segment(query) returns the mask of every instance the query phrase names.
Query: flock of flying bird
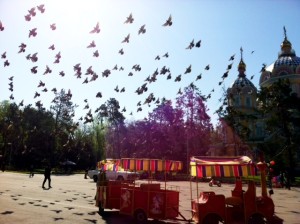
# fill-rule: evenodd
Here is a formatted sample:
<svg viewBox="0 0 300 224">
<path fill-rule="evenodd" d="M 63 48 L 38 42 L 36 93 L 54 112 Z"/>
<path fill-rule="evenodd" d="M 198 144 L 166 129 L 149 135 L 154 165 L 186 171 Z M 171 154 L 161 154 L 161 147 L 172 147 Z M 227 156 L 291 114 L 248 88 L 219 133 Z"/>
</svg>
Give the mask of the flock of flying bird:
<svg viewBox="0 0 300 224">
<path fill-rule="evenodd" d="M 143 84 L 138 87 L 135 92 L 136 94 L 141 95 L 148 91 L 149 86 L 151 83 L 156 81 L 159 75 L 166 76 L 168 81 L 173 79 L 176 82 L 180 82 L 183 76 L 180 74 L 173 78 L 170 69 L 164 66 L 160 69 L 157 69 L 145 79 Z M 87 84 L 97 80 L 99 76 L 90 65 L 84 73 L 80 63 L 78 63 L 73 66 L 74 75 L 77 79 L 81 79 L 83 74 L 87 77 L 83 80 L 82 84 Z M 154 93 L 150 93 L 145 99 L 144 102 L 139 101 L 137 104 L 137 112 L 142 111 L 142 105 L 148 104 L 150 106 L 151 103 L 160 104 L 161 100 L 154 95 Z M 30 22 L 33 17 L 37 16 L 37 13 L 43 14 L 46 10 L 44 5 L 39 5 L 39 6 L 31 8 L 25 16 L 25 21 Z M 92 112 L 88 104 L 88 100 L 84 99 L 85 104 L 84 109 L 89 109 L 89 112 L 85 116 L 80 118 L 80 121 L 84 119 L 84 123 L 92 122 L 93 120 Z M 46 83 L 40 80 L 37 86 L 38 90 L 35 93 L 33 97 L 38 99 L 41 95 L 41 92 L 47 92 Z M 221 79 L 218 85 L 222 85 L 224 79 L 228 77 L 228 74 L 232 66 L 235 56 L 235 54 L 228 59 L 231 63 L 227 66 L 226 71 L 221 77 Z M 111 69 L 105 69 L 102 73 L 102 77 L 106 78 L 109 77 L 113 70 L 120 71 L 125 69 L 121 66 L 116 65 Z M 190 50 L 201 47 L 201 40 L 196 41 L 193 39 L 185 48 L 186 50 Z M 26 60 L 36 63 L 39 58 L 39 52 L 30 53 L 25 56 Z M 11 91 L 10 99 L 14 101 L 13 90 L 13 83 L 14 75 L 9 78 L 9 91 Z M 140 72 L 142 68 L 139 64 L 132 65 L 132 71 L 129 72 L 128 76 L 133 76 L 133 72 Z M 10 64 L 5 51 L 0 55 L 5 67 L 10 66 Z M 29 30 L 28 38 L 33 38 L 37 36 L 38 32 L 38 28 L 34 28 Z M 91 28 L 90 34 L 99 34 L 101 30 L 98 21 L 95 27 Z M 169 27 L 173 25 L 172 17 L 171 14 L 161 26 Z M 26 43 L 20 43 L 18 54 L 22 54 L 27 51 L 27 47 Z M 135 21 L 132 13 L 125 19 L 124 24 L 131 24 Z M 122 93 L 126 91 L 125 86 L 116 85 L 114 91 Z M 146 25 L 144 24 L 138 29 L 138 35 L 142 35 L 146 33 Z M 55 56 L 53 64 L 57 64 L 60 63 L 61 56 L 61 52 L 58 52 Z M 159 60 L 163 57 L 168 58 L 170 53 L 166 52 L 165 54 L 156 56 L 153 60 Z M 47 65 L 42 75 L 46 75 L 52 73 L 52 69 Z M 130 41 L 130 33 L 120 42 L 127 45 Z M 96 42 L 93 41 L 87 45 L 87 48 L 96 49 Z M 30 70 L 31 73 L 36 74 L 38 73 L 38 66 L 34 65 Z M 189 65 L 184 72 L 184 74 L 188 74 L 192 72 L 192 65 Z M 44 108 L 41 100 L 38 100 L 35 105 L 40 108 Z M 99 57 L 99 50 L 93 50 L 93 57 Z M 52 31 L 56 31 L 56 24 L 54 23 L 49 25 Z M 4 25 L 0 20 L 0 31 L 6 30 Z M 102 98 L 102 92 L 96 92 L 96 98 Z M 49 50 L 54 51 L 55 49 L 55 44 L 53 44 L 48 47 Z M 202 78 L 202 73 L 196 76 L 195 82 Z M 122 47 L 118 52 L 121 56 L 125 53 Z M 59 74 L 61 77 L 65 76 L 65 72 L 60 70 Z M 212 89 L 205 99 L 209 99 L 214 89 Z M 67 93 L 67 96 L 72 97 L 70 88 Z M 196 86 L 193 81 L 189 87 L 195 88 Z M 51 91 L 57 94 L 57 89 L 53 88 Z M 182 90 L 180 87 L 177 94 L 182 94 Z M 209 64 L 204 69 L 209 71 L 210 67 Z M 126 112 L 126 108 L 124 107 L 121 112 Z M 96 114 L 100 109 L 100 107 L 95 110 Z M 23 106 L 23 101 L 19 104 Z"/>
</svg>

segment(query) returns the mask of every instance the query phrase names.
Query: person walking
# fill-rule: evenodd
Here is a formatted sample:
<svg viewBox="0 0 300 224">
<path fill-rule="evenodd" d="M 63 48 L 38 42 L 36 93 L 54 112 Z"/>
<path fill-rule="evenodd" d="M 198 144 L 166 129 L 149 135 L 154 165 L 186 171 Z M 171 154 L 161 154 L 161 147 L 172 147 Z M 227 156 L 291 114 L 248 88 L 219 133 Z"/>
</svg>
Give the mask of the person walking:
<svg viewBox="0 0 300 224">
<path fill-rule="evenodd" d="M 32 178 L 34 175 L 34 168 L 32 163 L 29 169 L 30 173 L 29 174 L 29 178 Z"/>
<path fill-rule="evenodd" d="M 42 186 L 43 189 L 45 189 L 45 186 L 44 186 L 47 180 L 48 180 L 48 188 L 52 188 L 51 185 L 51 169 L 50 165 L 47 165 L 46 169 L 45 167 L 44 176 L 44 180 Z"/>
</svg>

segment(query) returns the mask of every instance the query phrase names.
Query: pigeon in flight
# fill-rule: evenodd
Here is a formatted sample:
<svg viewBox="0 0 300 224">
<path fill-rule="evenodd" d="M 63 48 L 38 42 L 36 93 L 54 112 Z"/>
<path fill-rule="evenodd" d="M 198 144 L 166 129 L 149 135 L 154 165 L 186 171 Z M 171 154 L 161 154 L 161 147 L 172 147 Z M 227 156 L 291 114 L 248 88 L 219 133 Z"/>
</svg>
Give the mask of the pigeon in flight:
<svg viewBox="0 0 300 224">
<path fill-rule="evenodd" d="M 102 98 L 102 93 L 100 92 L 99 91 L 96 95 L 97 98 Z"/>
<path fill-rule="evenodd" d="M 184 74 L 190 73 L 191 71 L 191 69 L 192 65 L 191 65 L 187 68 L 186 69 L 186 70 Z"/>
<path fill-rule="evenodd" d="M 29 14 L 33 17 L 36 15 L 35 8 L 34 6 L 33 9 L 32 7 L 29 11 L 28 9 Z"/>
<path fill-rule="evenodd" d="M 6 52 L 4 52 L 1 56 L 2 59 L 5 59 L 6 57 Z"/>
<path fill-rule="evenodd" d="M 181 75 L 179 75 L 175 78 L 175 82 L 177 82 L 181 81 Z"/>
<path fill-rule="evenodd" d="M 37 72 L 37 67 L 39 66 L 35 66 L 31 68 L 31 72 L 34 74 L 38 73 Z"/>
<path fill-rule="evenodd" d="M 205 68 L 205 70 L 209 70 L 210 69 L 210 65 L 207 65 Z"/>
<path fill-rule="evenodd" d="M 144 34 L 146 31 L 145 26 L 145 24 L 141 26 L 138 32 L 138 34 L 142 34 L 140 33 Z"/>
<path fill-rule="evenodd" d="M 33 62 L 37 62 L 38 60 L 37 54 L 39 53 L 34 53 L 30 58 L 31 61 Z"/>
<path fill-rule="evenodd" d="M 7 59 L 4 63 L 4 67 L 11 65 L 10 64 L 8 60 Z"/>
<path fill-rule="evenodd" d="M 93 41 L 86 47 L 88 48 L 92 48 L 96 47 L 95 41 Z"/>
<path fill-rule="evenodd" d="M 187 49 L 191 49 L 195 46 L 194 41 L 194 39 L 193 39 L 188 46 L 188 47 L 185 48 Z"/>
<path fill-rule="evenodd" d="M 128 34 L 121 43 L 129 43 L 130 34 Z"/>
<path fill-rule="evenodd" d="M 45 85 L 45 83 L 40 80 L 38 87 L 44 87 Z"/>
<path fill-rule="evenodd" d="M 233 61 L 235 56 L 235 54 L 231 56 L 229 60 L 229 61 Z"/>
<path fill-rule="evenodd" d="M 177 93 L 178 95 L 182 95 L 183 94 L 181 89 L 180 87 Z"/>
<path fill-rule="evenodd" d="M 172 16 L 170 15 L 169 17 L 163 25 L 164 26 L 171 26 L 172 24 Z"/>
<path fill-rule="evenodd" d="M 34 38 L 37 34 L 36 29 L 37 31 L 37 28 L 33 28 L 33 29 L 29 31 L 29 39 L 32 35 Z"/>
<path fill-rule="evenodd" d="M 201 44 L 201 40 L 199 40 L 195 45 L 195 47 L 200 48 Z"/>
<path fill-rule="evenodd" d="M 227 70 L 230 70 L 232 68 L 232 64 L 234 63 L 232 63 L 228 65 Z"/>
<path fill-rule="evenodd" d="M 25 51 L 25 49 L 27 45 L 23 43 L 20 43 L 22 44 L 18 47 L 20 48 L 18 53 L 26 52 Z"/>
<path fill-rule="evenodd" d="M 53 50 L 55 50 L 55 47 L 53 43 L 48 49 Z"/>
<path fill-rule="evenodd" d="M 56 30 L 56 24 L 54 23 L 50 25 L 50 27 L 52 30 Z"/>
<path fill-rule="evenodd" d="M 95 27 L 94 27 L 92 31 L 90 31 L 91 34 L 95 33 L 99 33 L 100 31 L 99 22 L 98 22 Z"/>
<path fill-rule="evenodd" d="M 165 57 L 168 58 L 169 56 L 168 52 L 167 52 L 161 57 Z"/>
<path fill-rule="evenodd" d="M 201 79 L 202 77 L 202 73 L 201 73 L 196 77 L 196 81 Z"/>
<path fill-rule="evenodd" d="M 132 12 L 127 18 L 124 23 L 133 23 L 134 19 L 132 16 Z"/>
<path fill-rule="evenodd" d="M 37 9 L 42 13 L 46 12 L 45 11 L 44 4 L 37 6 Z"/>
<path fill-rule="evenodd" d="M 52 70 L 47 66 L 49 65 L 46 65 L 46 69 L 44 73 L 42 74 L 45 75 L 52 72 Z"/>
<path fill-rule="evenodd" d="M 123 55 L 124 53 L 123 48 L 119 50 L 119 54 Z"/>
<path fill-rule="evenodd" d="M 266 69 L 266 64 L 262 64 L 262 68 L 261 68 L 260 72 L 264 72 Z"/>
<path fill-rule="evenodd" d="M 31 18 L 30 14 L 26 15 L 25 14 L 25 19 L 26 21 L 30 21 L 31 19 Z"/>
<path fill-rule="evenodd" d="M 94 53 L 93 51 L 93 56 L 95 57 L 99 57 L 99 53 L 97 49 Z"/>
</svg>

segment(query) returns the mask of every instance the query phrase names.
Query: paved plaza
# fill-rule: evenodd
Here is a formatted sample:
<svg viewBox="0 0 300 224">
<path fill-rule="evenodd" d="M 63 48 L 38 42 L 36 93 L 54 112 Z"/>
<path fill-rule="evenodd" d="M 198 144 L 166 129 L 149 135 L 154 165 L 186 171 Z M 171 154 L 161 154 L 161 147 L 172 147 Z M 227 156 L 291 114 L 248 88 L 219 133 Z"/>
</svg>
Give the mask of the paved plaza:
<svg viewBox="0 0 300 224">
<path fill-rule="evenodd" d="M 9 172 L 0 172 L 0 223 L 13 224 L 58 223 L 70 224 L 97 223 L 102 224 L 125 223 L 133 223 L 133 219 L 130 217 L 119 215 L 117 211 L 110 211 L 103 217 L 99 215 L 94 199 L 96 187 L 95 183 L 90 179 L 84 179 L 83 174 L 65 175 L 52 175 L 52 188 L 48 189 L 42 189 L 43 175 L 37 173 L 33 178 L 29 178 L 29 175 Z M 292 224 L 298 224 L 300 219 L 300 189 L 292 187 L 291 190 L 281 189 L 274 189 L 274 195 L 272 195 L 275 205 L 276 215 L 283 220 L 283 223 Z M 178 186 L 180 190 L 180 211 L 185 218 L 191 219 L 190 206 L 191 193 L 190 182 L 185 181 L 171 182 L 166 182 L 167 186 Z M 198 183 L 198 195 L 200 191 L 208 191 L 212 190 L 219 194 L 223 194 L 228 197 L 234 186 L 231 184 L 223 184 L 222 187 L 209 187 L 207 183 Z M 188 223 L 180 220 L 177 221 L 171 220 L 156 222 L 150 219 L 149 223 Z M 196 183 L 192 182 L 192 193 L 194 199 L 197 193 Z M 260 188 L 257 188 L 257 194 L 260 195 Z M 164 181 L 160 183 L 164 186 Z"/>
</svg>

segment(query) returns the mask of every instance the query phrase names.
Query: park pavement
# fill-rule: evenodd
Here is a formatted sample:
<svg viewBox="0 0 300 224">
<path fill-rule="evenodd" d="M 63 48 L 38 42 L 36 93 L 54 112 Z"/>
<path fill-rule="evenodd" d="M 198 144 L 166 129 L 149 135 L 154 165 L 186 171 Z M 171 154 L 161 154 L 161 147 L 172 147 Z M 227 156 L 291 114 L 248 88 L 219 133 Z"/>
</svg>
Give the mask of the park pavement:
<svg viewBox="0 0 300 224">
<path fill-rule="evenodd" d="M 108 211 L 107 215 L 102 217 L 98 214 L 94 199 L 96 188 L 95 183 L 90 179 L 84 179 L 84 174 L 64 175 L 52 175 L 52 188 L 42 189 L 43 175 L 37 174 L 31 179 L 28 174 L 24 174 L 9 172 L 0 172 L 0 223 L 13 224 L 58 223 L 68 224 L 71 223 L 82 224 L 97 223 L 95 224 L 133 223 L 133 219 L 130 217 L 119 215 L 117 211 Z M 199 183 L 184 181 L 169 181 L 167 182 L 160 182 L 162 186 L 166 185 L 168 187 L 177 186 L 180 190 L 180 211 L 182 215 L 178 220 L 172 220 L 158 221 L 150 220 L 149 223 L 187 223 L 182 217 L 186 218 L 187 220 L 191 218 L 191 198 L 195 198 L 202 191 L 213 191 L 217 194 L 223 194 L 229 197 L 234 186 L 231 184 L 223 184 L 222 187 L 209 187 L 207 183 Z M 276 188 L 272 196 L 275 206 L 275 214 L 283 221 L 280 223 L 293 224 L 300 224 L 300 189 L 292 187 L 291 190 Z M 261 189 L 258 186 L 256 195 L 260 194 Z M 45 187 L 49 186 L 46 183 Z"/>
</svg>

